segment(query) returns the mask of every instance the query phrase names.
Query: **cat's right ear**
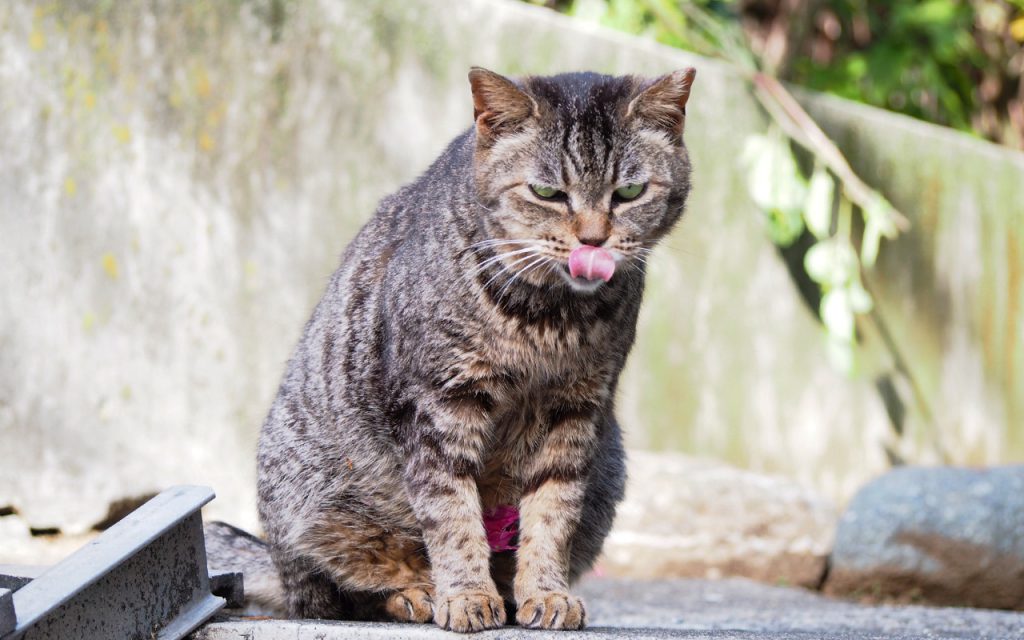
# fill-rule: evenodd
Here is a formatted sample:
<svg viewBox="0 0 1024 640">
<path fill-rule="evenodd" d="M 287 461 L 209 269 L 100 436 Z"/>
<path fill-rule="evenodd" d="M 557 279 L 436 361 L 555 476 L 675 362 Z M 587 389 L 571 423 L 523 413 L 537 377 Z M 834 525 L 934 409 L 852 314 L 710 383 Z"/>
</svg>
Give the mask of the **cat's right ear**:
<svg viewBox="0 0 1024 640">
<path fill-rule="evenodd" d="M 469 73 L 469 81 L 471 85 L 474 107 L 474 116 L 478 138 L 485 140 L 492 140 L 502 134 L 518 130 L 526 121 L 538 113 L 538 107 L 534 99 L 505 77 L 481 67 L 472 67 Z"/>
<path fill-rule="evenodd" d="M 651 81 L 642 86 L 640 93 L 630 103 L 627 110 L 627 117 L 636 117 L 652 127 L 669 133 L 676 138 L 680 138 L 685 124 L 686 106 L 696 73 L 695 69 L 690 67 L 667 74 Z"/>
</svg>

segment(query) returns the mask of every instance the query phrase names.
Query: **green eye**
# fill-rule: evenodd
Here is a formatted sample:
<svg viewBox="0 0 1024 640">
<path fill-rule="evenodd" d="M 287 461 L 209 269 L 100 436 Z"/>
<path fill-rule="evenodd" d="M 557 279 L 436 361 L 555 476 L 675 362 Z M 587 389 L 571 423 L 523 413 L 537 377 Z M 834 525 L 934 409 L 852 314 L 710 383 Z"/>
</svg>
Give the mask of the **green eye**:
<svg viewBox="0 0 1024 640">
<path fill-rule="evenodd" d="M 621 200 L 627 201 L 635 199 L 645 191 L 646 183 L 633 183 L 617 188 L 614 193 Z"/>
<path fill-rule="evenodd" d="M 564 199 L 565 193 L 551 186 L 537 185 L 530 184 L 529 187 L 533 193 L 539 197 L 546 199 Z"/>
</svg>

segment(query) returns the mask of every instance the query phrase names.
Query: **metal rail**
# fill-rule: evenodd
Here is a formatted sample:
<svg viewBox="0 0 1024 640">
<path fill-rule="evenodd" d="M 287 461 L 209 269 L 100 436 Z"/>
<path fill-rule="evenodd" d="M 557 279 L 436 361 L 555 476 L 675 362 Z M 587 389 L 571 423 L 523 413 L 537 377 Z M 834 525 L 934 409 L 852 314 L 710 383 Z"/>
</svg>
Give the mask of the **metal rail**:
<svg viewBox="0 0 1024 640">
<path fill-rule="evenodd" d="M 23 640 L 75 638 L 111 638 L 177 640 L 188 634 L 225 605 L 225 599 L 211 595 L 200 510 L 215 494 L 208 487 L 178 486 L 162 492 L 63 561 L 35 576 L 31 567 L 7 576 L 4 585 L 27 579 L 27 583 L 13 592 L 0 588 L 0 640 Z M 220 577 L 225 587 L 241 593 L 240 575 Z"/>
</svg>

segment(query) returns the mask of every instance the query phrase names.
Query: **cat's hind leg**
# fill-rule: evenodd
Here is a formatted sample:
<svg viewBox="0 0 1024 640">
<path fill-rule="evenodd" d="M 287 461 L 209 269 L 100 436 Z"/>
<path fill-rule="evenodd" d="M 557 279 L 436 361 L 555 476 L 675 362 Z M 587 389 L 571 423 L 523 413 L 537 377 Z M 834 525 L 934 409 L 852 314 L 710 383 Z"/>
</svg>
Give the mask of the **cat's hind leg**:
<svg viewBox="0 0 1024 640">
<path fill-rule="evenodd" d="M 414 586 L 400 586 L 393 582 L 371 589 L 351 590 L 344 583 L 340 585 L 330 569 L 306 559 L 279 564 L 279 570 L 286 597 L 287 612 L 290 618 L 359 620 L 425 623 L 431 621 L 434 615 L 432 587 L 417 580 Z M 384 569 L 383 575 L 397 573 Z M 360 585 L 366 587 L 368 582 L 364 579 Z"/>
<path fill-rule="evenodd" d="M 433 606 L 433 595 L 432 590 L 416 587 L 392 592 L 385 601 L 384 610 L 387 617 L 391 620 L 398 622 L 426 623 L 431 621 L 434 615 Z"/>
<path fill-rule="evenodd" d="M 373 519 L 347 512 L 322 518 L 321 523 L 310 529 L 305 537 L 304 552 L 315 557 L 320 568 L 343 593 L 359 600 L 359 611 L 355 612 L 359 618 L 403 622 L 429 622 L 434 616 L 434 591 L 422 538 L 415 532 L 393 527 L 384 527 Z M 371 595 L 377 597 L 374 602 L 367 601 Z"/>
</svg>

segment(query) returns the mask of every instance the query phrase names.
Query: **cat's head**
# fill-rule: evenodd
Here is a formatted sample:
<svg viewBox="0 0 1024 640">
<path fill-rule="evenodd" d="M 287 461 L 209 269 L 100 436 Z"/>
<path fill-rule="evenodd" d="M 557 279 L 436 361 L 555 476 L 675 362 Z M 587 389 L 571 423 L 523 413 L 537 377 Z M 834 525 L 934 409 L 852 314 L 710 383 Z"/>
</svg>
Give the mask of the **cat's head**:
<svg viewBox="0 0 1024 640">
<path fill-rule="evenodd" d="M 473 68 L 469 75 L 474 102 L 476 141 L 474 168 L 478 202 L 488 211 L 483 221 L 487 246 L 496 253 L 506 272 L 535 285 L 568 286 L 579 292 L 591 292 L 627 269 L 641 268 L 652 246 L 670 230 L 682 214 L 690 186 L 690 163 L 683 139 L 687 100 L 696 70 L 689 68 L 652 79 L 577 73 L 548 77 L 528 77 L 516 82 L 483 68 Z"/>
</svg>

